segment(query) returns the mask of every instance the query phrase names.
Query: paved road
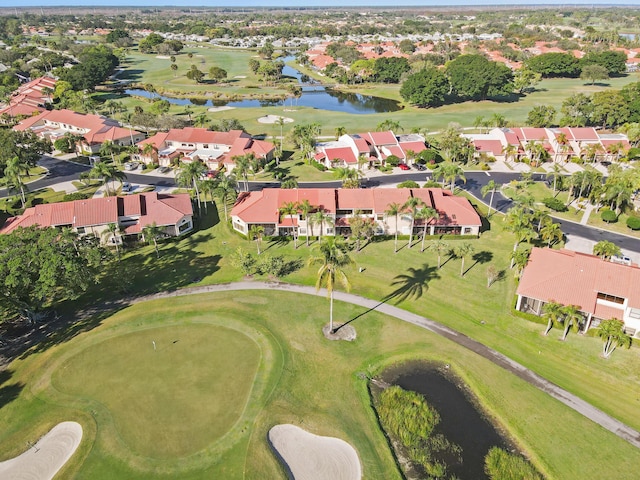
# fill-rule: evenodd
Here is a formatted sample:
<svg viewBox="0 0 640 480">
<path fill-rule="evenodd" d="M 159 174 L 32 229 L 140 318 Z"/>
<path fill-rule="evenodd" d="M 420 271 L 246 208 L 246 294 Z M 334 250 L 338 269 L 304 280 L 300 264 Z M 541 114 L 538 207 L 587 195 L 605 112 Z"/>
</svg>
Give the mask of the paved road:
<svg viewBox="0 0 640 480">
<path fill-rule="evenodd" d="M 334 292 L 334 299 L 374 310 L 421 327 L 454 342 L 459 345 L 470 350 L 520 378 L 630 443 L 640 449 L 640 433 L 573 394 L 565 390 L 520 364 L 500 353 L 463 334 L 432 320 L 390 305 L 356 295 L 342 292 Z M 156 299 L 204 293 L 244 290 L 274 290 L 326 297 L 326 290 L 317 291 L 312 287 L 280 283 L 250 282 L 239 282 L 234 283 L 192 287 L 170 292 L 164 292 L 134 299 L 131 304 Z"/>
</svg>

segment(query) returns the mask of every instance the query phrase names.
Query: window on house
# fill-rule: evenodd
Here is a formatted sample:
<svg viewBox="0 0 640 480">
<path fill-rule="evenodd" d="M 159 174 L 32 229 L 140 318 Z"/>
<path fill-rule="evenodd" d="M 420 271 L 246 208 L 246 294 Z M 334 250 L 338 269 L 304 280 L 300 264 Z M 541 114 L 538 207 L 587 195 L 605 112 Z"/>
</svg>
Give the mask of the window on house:
<svg viewBox="0 0 640 480">
<path fill-rule="evenodd" d="M 383 221 L 384 219 L 384 214 L 377 214 L 376 219 L 379 221 Z"/>
<path fill-rule="evenodd" d="M 86 231 L 85 227 L 79 227 L 76 229 L 78 234 L 82 234 L 86 233 Z"/>
<path fill-rule="evenodd" d="M 334 233 L 334 229 L 332 228 L 327 228 L 326 230 L 326 234 L 329 235 L 333 235 Z"/>
<path fill-rule="evenodd" d="M 624 298 L 615 296 L 600 292 L 598 292 L 597 297 L 597 299 L 603 300 L 618 304 L 624 304 L 625 299 Z"/>
<path fill-rule="evenodd" d="M 462 233 L 466 234 L 470 234 L 471 232 L 471 228 L 469 227 L 465 227 L 464 230 L 464 232 Z"/>
</svg>

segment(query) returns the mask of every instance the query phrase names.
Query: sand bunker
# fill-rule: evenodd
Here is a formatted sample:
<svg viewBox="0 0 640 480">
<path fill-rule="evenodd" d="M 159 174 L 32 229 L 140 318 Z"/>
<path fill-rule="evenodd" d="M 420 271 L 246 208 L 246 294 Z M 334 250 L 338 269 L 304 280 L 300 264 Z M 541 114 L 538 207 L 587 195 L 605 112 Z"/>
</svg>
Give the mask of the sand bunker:
<svg viewBox="0 0 640 480">
<path fill-rule="evenodd" d="M 236 107 L 225 106 L 222 106 L 218 107 L 212 107 L 208 108 L 208 112 L 218 112 L 222 111 L 231 110 L 235 108 Z"/>
<path fill-rule="evenodd" d="M 27 480 L 51 480 L 69 459 L 78 447 L 82 437 L 82 426 L 75 422 L 62 422 L 53 428 L 34 445 L 22 454 L 12 459 L 0 463 L 0 478 Z"/>
<path fill-rule="evenodd" d="M 170 56 L 162 55 L 157 55 L 156 58 L 159 59 L 170 59 Z"/>
<path fill-rule="evenodd" d="M 362 476 L 360 461 L 356 450 L 348 443 L 338 438 L 318 436 L 310 433 L 296 426 L 289 424 L 275 425 L 269 432 L 268 437 L 271 444 L 293 480 L 360 480 Z"/>
<path fill-rule="evenodd" d="M 269 124 L 274 124 L 279 121 L 281 117 L 285 123 L 291 123 L 295 121 L 291 118 L 287 117 L 283 117 L 276 115 L 267 115 L 257 119 L 258 123 Z"/>
</svg>

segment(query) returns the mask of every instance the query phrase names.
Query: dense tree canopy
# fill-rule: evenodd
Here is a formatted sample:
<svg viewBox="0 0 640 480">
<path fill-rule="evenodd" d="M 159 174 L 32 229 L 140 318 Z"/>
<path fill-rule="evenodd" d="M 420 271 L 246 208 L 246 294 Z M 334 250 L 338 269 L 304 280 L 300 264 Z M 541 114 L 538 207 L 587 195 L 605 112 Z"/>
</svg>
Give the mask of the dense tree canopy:
<svg viewBox="0 0 640 480">
<path fill-rule="evenodd" d="M 60 300 L 77 297 L 96 281 L 98 269 L 103 257 L 103 252 L 94 237 L 78 238 L 76 234 L 70 231 L 62 232 L 52 228 L 41 229 L 35 225 L 26 229 L 20 228 L 9 234 L 0 236 L 0 306 L 10 313 L 21 316 L 31 321 L 37 320 L 42 312 Z"/>
<path fill-rule="evenodd" d="M 502 97 L 510 95 L 513 89 L 512 81 L 513 77 L 511 70 L 504 64 L 490 61 L 481 55 L 461 55 L 447 64 L 446 71 L 454 93 L 463 99 L 484 100 L 490 97 Z"/>
<path fill-rule="evenodd" d="M 615 51 L 606 50 L 602 51 L 593 51 L 586 54 L 580 61 L 580 63 L 583 68 L 589 65 L 598 65 L 605 68 L 610 76 L 613 75 L 620 75 L 626 73 L 626 61 L 627 59 L 626 54 L 622 51 Z"/>
<path fill-rule="evenodd" d="M 378 82 L 385 83 L 399 83 L 402 75 L 410 70 L 410 67 L 407 59 L 402 57 L 393 57 L 389 58 L 383 57 L 375 60 L 373 75 Z"/>
<path fill-rule="evenodd" d="M 119 63 L 118 59 L 109 48 L 103 45 L 99 45 L 86 48 L 79 56 L 79 63 L 70 68 L 61 68 L 57 69 L 57 73 L 60 79 L 69 83 L 75 91 L 86 90 L 93 90 L 95 86 L 107 79 Z"/>
<path fill-rule="evenodd" d="M 408 77 L 402 85 L 400 90 L 400 94 L 404 100 L 420 107 L 433 107 L 442 105 L 449 90 L 449 83 L 447 78 L 443 72 L 436 68 L 429 68 L 413 74 Z"/>
<path fill-rule="evenodd" d="M 526 67 L 533 71 L 541 74 L 544 78 L 555 77 L 577 77 L 580 72 L 580 61 L 572 55 L 567 53 L 554 53 L 547 53 L 532 57 L 526 61 Z"/>
<path fill-rule="evenodd" d="M 43 154 L 51 151 L 51 145 L 49 141 L 37 137 L 33 132 L 27 131 L 22 132 L 9 129 L 0 129 L 0 169 L 3 169 L 9 159 L 17 157 L 23 162 L 31 166 L 35 166 L 37 162 Z"/>
</svg>

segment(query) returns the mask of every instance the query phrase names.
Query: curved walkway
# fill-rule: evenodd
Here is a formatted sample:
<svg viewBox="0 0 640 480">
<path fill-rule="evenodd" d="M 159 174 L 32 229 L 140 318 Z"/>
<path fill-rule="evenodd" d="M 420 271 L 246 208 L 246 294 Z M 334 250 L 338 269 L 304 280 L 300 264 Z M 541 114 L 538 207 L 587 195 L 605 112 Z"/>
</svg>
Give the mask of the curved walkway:
<svg viewBox="0 0 640 480">
<path fill-rule="evenodd" d="M 640 449 L 640 433 L 573 394 L 552 383 L 529 369 L 498 352 L 456 331 L 437 322 L 399 308 L 357 295 L 334 291 L 334 299 L 364 307 L 413 324 L 430 331 L 474 352 L 515 375 L 581 414 Z M 326 290 L 316 291 L 314 287 L 282 283 L 252 282 L 235 282 L 237 283 L 220 284 L 186 288 L 170 292 L 165 292 L 132 299 L 130 304 L 156 299 L 206 293 L 245 290 L 274 290 L 326 297 Z"/>
</svg>

